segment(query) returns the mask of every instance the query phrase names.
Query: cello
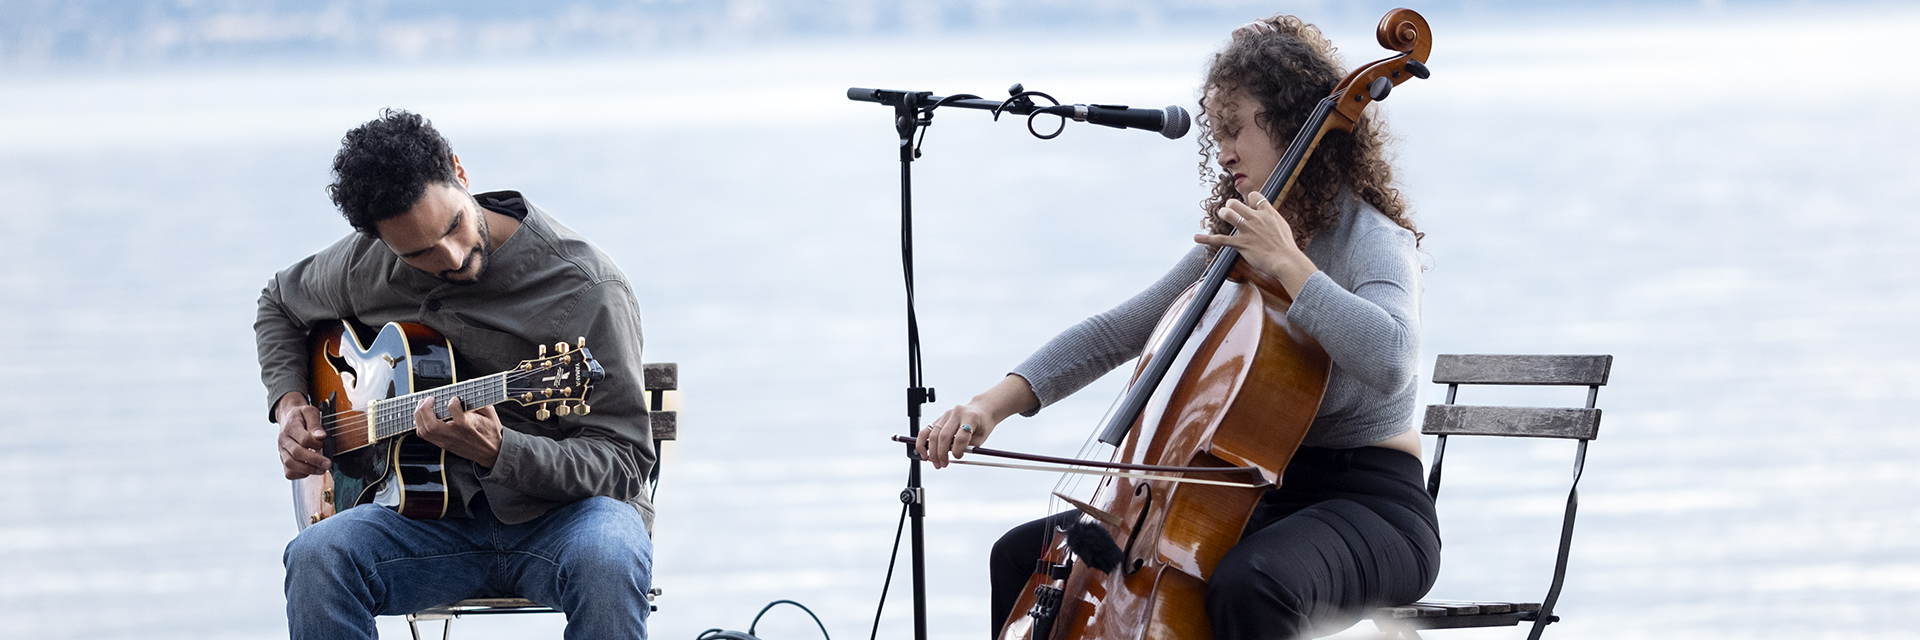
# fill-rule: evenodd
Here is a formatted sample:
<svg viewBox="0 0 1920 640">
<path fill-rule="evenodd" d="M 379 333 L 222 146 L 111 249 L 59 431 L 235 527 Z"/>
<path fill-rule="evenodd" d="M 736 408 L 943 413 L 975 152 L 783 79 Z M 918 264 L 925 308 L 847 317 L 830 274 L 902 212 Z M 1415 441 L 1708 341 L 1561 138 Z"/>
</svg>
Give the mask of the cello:
<svg viewBox="0 0 1920 640">
<path fill-rule="evenodd" d="M 1103 478 L 1088 501 L 1056 493 L 1087 517 L 1073 526 L 1053 526 L 1048 547 L 999 637 L 1003 640 L 1205 640 L 1212 637 L 1204 606 L 1207 580 L 1223 556 L 1238 540 L 1261 494 L 1276 483 L 1314 421 L 1332 362 L 1312 337 L 1286 320 L 1292 300 L 1278 281 L 1245 265 L 1234 248 L 1224 247 L 1215 256 L 1201 280 L 1178 298 L 1156 327 L 1129 386 L 1099 432 L 1098 441 L 1118 448 L 1112 462 L 1070 460 L 1073 465 L 1144 472 L 1097 471 Z M 1268 202 L 1282 203 L 1320 139 L 1333 130 L 1351 132 L 1370 103 L 1386 98 L 1393 87 L 1411 78 L 1426 78 L 1432 35 L 1423 17 L 1410 9 L 1397 9 L 1384 16 L 1376 32 L 1380 45 L 1399 54 L 1361 67 L 1348 74 L 1312 112 L 1261 189 Z M 1006 453 L 976 448 L 970 452 L 992 456 Z M 1194 476 L 1240 478 L 1237 483 Z"/>
</svg>

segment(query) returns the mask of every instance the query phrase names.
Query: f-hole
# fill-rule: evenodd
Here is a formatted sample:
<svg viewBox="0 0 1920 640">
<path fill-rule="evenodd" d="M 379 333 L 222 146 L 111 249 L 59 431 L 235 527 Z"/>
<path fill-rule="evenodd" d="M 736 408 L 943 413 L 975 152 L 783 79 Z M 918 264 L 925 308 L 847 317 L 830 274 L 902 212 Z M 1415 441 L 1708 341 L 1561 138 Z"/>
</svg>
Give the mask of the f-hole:
<svg viewBox="0 0 1920 640">
<path fill-rule="evenodd" d="M 1143 500 L 1138 517 L 1129 535 L 1127 543 L 1123 550 L 1123 558 L 1131 557 L 1133 547 L 1139 536 L 1152 507 L 1152 493 L 1150 484 L 1142 482 L 1137 484 L 1134 492 L 1135 496 Z M 1144 564 L 1144 560 L 1135 560 L 1125 568 L 1125 572 L 1130 574 L 1140 569 Z"/>
</svg>

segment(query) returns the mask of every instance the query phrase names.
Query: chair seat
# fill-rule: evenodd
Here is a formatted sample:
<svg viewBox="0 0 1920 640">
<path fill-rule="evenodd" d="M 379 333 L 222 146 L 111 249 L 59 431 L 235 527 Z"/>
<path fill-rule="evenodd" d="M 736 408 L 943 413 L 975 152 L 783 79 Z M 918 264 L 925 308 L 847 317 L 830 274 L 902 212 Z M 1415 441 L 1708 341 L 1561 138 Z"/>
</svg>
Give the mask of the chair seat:
<svg viewBox="0 0 1920 640">
<path fill-rule="evenodd" d="M 542 613 L 555 612 L 551 608 L 523 598 L 480 598 L 459 601 L 454 603 L 432 607 L 407 615 L 409 621 L 428 620 L 444 620 L 466 615 L 475 615 L 513 613 Z"/>
<path fill-rule="evenodd" d="M 508 614 L 519 613 L 555 613 L 559 611 L 524 598 L 476 598 L 428 608 L 406 615 L 409 623 L 420 621 L 447 620 L 467 615 Z M 657 611 L 657 605 L 650 604 L 665 592 L 661 587 L 652 587 L 645 596 L 652 610 Z"/>
<path fill-rule="evenodd" d="M 1382 628 L 1429 629 L 1504 626 L 1513 626 L 1523 621 L 1530 621 L 1536 618 L 1541 607 L 1541 603 L 1443 601 L 1421 601 L 1407 605 L 1379 608 L 1370 613 L 1369 618 Z"/>
</svg>

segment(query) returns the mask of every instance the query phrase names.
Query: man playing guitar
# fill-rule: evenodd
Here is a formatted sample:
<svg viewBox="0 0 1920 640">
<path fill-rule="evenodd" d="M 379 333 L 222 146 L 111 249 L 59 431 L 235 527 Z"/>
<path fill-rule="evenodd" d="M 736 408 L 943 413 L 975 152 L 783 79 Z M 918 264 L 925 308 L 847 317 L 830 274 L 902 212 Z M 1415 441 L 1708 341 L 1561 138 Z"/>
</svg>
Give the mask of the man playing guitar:
<svg viewBox="0 0 1920 640">
<path fill-rule="evenodd" d="M 285 584 L 291 638 L 375 638 L 374 616 L 403 614 L 468 598 L 521 596 L 568 614 L 567 638 L 644 638 L 652 558 L 650 532 L 653 510 L 643 488 L 655 458 L 642 388 L 639 310 L 626 277 L 604 253 L 511 190 L 469 195 L 467 174 L 445 139 L 418 114 L 391 110 L 349 132 L 334 160 L 329 194 L 356 232 L 273 276 L 263 292 L 255 325 L 259 355 L 286 478 L 297 479 L 328 473 L 341 458 L 328 456 L 328 398 L 312 398 L 310 333 L 343 320 L 373 329 L 394 322 L 423 324 L 447 338 L 461 372 L 509 371 L 547 345 L 588 337 L 606 374 L 594 387 L 593 410 L 549 413 L 511 403 L 473 408 L 458 400 L 423 401 L 413 412 L 413 434 L 444 450 L 445 516 L 414 520 L 380 504 L 360 504 L 306 526 L 287 547 Z"/>
</svg>

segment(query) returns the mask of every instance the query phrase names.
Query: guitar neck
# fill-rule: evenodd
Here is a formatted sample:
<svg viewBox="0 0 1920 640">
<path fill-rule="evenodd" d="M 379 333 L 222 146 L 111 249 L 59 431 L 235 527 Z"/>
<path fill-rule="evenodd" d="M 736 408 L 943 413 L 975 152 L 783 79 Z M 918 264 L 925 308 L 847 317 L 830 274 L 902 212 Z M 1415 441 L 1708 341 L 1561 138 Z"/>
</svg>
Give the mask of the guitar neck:
<svg viewBox="0 0 1920 640">
<path fill-rule="evenodd" d="M 373 430 L 375 441 L 409 433 L 415 429 L 414 414 L 422 399 L 432 399 L 434 416 L 444 420 L 448 418 L 450 402 L 457 396 L 466 412 L 507 401 L 507 376 L 514 371 L 508 371 L 466 381 L 377 401 L 372 404 Z"/>
</svg>

